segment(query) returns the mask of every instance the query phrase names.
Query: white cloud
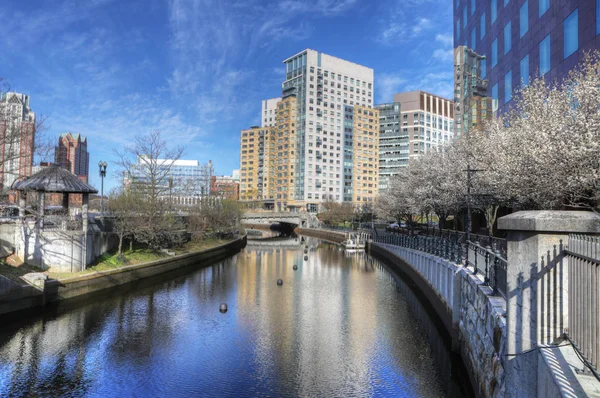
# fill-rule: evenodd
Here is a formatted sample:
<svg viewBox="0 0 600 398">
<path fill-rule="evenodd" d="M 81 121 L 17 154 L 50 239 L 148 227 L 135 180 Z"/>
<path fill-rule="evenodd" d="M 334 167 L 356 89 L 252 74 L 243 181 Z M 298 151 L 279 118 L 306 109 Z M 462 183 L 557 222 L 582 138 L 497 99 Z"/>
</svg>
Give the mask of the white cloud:
<svg viewBox="0 0 600 398">
<path fill-rule="evenodd" d="M 378 103 L 387 103 L 393 101 L 393 95 L 397 93 L 402 91 L 401 88 L 406 82 L 407 80 L 399 74 L 384 73 L 375 75 L 375 82 L 376 94 L 378 99 Z"/>
<path fill-rule="evenodd" d="M 454 53 L 453 49 L 437 49 L 433 51 L 432 57 L 435 59 L 439 60 L 443 62 L 453 62 L 454 54 Z"/>
<path fill-rule="evenodd" d="M 452 34 L 438 34 L 440 33 L 436 34 L 435 39 L 436 41 L 441 43 L 445 46 L 449 47 L 453 47 L 453 39 Z"/>
</svg>

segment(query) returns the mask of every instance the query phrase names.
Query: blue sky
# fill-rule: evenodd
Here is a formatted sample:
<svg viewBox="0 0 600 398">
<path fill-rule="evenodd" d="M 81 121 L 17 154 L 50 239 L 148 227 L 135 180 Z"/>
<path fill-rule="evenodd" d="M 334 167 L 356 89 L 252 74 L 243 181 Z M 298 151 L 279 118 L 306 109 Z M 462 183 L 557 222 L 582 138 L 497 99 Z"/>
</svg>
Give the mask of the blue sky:
<svg viewBox="0 0 600 398">
<path fill-rule="evenodd" d="M 51 134 L 57 137 L 62 132 L 80 133 L 88 137 L 91 156 L 89 181 L 96 186 L 100 186 L 96 165 L 100 159 L 109 161 L 109 171 L 115 171 L 113 150 L 129 144 L 134 136 L 159 129 L 169 143 L 184 145 L 186 159 L 213 160 L 217 174 L 228 174 L 239 165 L 239 135 L 241 129 L 260 124 L 260 100 L 279 96 L 284 74 L 282 60 L 308 47 L 373 68 L 375 72 L 375 98 L 377 103 L 391 101 L 394 93 L 407 90 L 421 89 L 450 98 L 453 90 L 452 71 L 452 0 L 285 0 L 274 1 L 242 0 L 3 0 L 0 11 L 4 34 L 0 36 L 1 77 L 7 79 L 12 89 L 30 95 L 33 110 L 48 117 Z M 108 189 L 118 183 L 117 176 L 109 172 Z"/>
</svg>

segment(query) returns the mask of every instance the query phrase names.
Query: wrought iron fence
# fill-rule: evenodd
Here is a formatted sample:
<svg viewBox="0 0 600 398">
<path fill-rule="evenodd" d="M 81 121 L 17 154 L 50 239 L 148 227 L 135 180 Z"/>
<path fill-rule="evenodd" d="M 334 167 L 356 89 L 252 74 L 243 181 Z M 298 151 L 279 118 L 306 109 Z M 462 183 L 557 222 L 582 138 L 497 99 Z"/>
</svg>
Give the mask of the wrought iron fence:
<svg viewBox="0 0 600 398">
<path fill-rule="evenodd" d="M 600 237 L 589 236 L 576 234 L 570 234 L 567 247 L 564 252 L 568 262 L 568 283 L 569 287 L 568 299 L 569 307 L 568 334 L 574 344 L 592 366 L 597 368 L 600 364 L 600 241 Z"/>
<path fill-rule="evenodd" d="M 446 229 L 433 228 L 417 229 L 412 231 L 407 228 L 392 228 L 386 227 L 386 232 L 397 234 L 415 234 L 439 237 L 461 241 L 463 244 L 467 242 L 466 232 Z M 499 251 L 501 255 L 505 258 L 507 257 L 507 244 L 505 239 L 491 236 L 471 233 L 470 238 L 471 241 L 485 247 L 490 246 L 495 251 Z"/>
<path fill-rule="evenodd" d="M 507 261 L 498 250 L 494 250 L 491 246 L 483 247 L 478 242 L 466 241 L 458 234 L 453 234 L 445 236 L 414 235 L 395 233 L 388 233 L 378 235 L 374 234 L 373 242 L 395 245 L 432 254 L 450 261 L 472 267 L 475 274 L 482 274 L 484 282 L 492 288 L 496 294 L 506 295 L 506 279 Z"/>
</svg>

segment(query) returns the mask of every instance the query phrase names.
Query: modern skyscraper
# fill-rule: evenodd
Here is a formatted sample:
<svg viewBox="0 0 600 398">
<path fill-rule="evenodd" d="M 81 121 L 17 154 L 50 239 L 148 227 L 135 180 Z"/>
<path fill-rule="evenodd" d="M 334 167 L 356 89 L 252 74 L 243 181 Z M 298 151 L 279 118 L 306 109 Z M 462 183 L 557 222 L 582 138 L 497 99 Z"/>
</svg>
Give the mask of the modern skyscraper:
<svg viewBox="0 0 600 398">
<path fill-rule="evenodd" d="M 488 81 L 481 76 L 482 73 L 481 64 L 486 61 L 484 57 L 465 46 L 459 46 L 454 50 L 455 92 L 455 138 L 459 139 L 463 136 L 467 136 L 470 130 L 476 129 L 482 127 L 483 123 L 492 116 L 492 98 L 487 96 L 487 87 Z"/>
<path fill-rule="evenodd" d="M 240 161 L 240 195 L 243 200 L 261 200 L 279 210 L 294 210 L 306 209 L 317 212 L 319 202 L 326 200 L 353 202 L 357 206 L 372 203 L 377 194 L 379 153 L 379 111 L 372 109 L 373 87 L 373 70 L 347 61 L 311 50 L 306 50 L 286 60 L 286 80 L 283 84 L 282 98 L 275 106 L 264 100 L 260 116 L 265 126 L 242 131 Z M 275 121 L 270 120 L 270 108 L 275 108 Z"/>
<path fill-rule="evenodd" d="M 454 105 L 452 101 L 418 90 L 395 94 L 393 103 L 382 104 L 375 106 L 379 111 L 379 192 L 385 191 L 389 185 L 389 179 L 398 173 L 402 167 L 407 167 L 411 158 L 419 157 L 430 151 L 442 151 L 443 147 L 453 140 L 454 119 Z"/>
<path fill-rule="evenodd" d="M 35 125 L 36 121 L 35 114 L 30 107 L 30 99 L 28 95 L 12 92 L 7 92 L 0 95 L 0 189 L 3 193 L 9 190 L 14 181 L 31 175 L 33 163 L 35 135 Z"/>
<path fill-rule="evenodd" d="M 284 97 L 290 93 L 295 93 L 297 100 L 296 146 L 296 159 L 294 179 L 294 200 L 304 202 L 310 210 L 315 210 L 318 203 L 325 198 L 340 201 L 344 201 L 344 191 L 352 191 L 352 182 L 339 177 L 349 173 L 353 166 L 351 159 L 345 158 L 344 148 L 349 146 L 346 140 L 351 140 L 353 126 L 352 121 L 345 119 L 347 112 L 346 106 L 357 106 L 372 107 L 374 94 L 373 85 L 373 69 L 312 50 L 307 49 L 285 60 L 286 78 L 282 86 Z M 317 147 L 320 154 L 317 158 Z"/>
<path fill-rule="evenodd" d="M 55 163 L 76 175 L 83 181 L 87 183 L 89 174 L 89 153 L 87 150 L 87 139 L 79 134 L 71 134 L 70 132 L 60 135 L 57 147 L 55 147 Z"/>
<path fill-rule="evenodd" d="M 467 46 L 486 58 L 481 65 L 481 78 L 488 80 L 487 95 L 492 98 L 492 110 L 505 111 L 510 105 L 513 90 L 522 84 L 526 84 L 538 73 L 552 80 L 564 77 L 582 58 L 585 51 L 600 49 L 600 0 L 499 0 L 490 1 L 454 0 L 454 48 L 462 45 Z"/>
<path fill-rule="evenodd" d="M 274 99 L 262 100 L 261 123 L 261 127 L 269 127 L 275 125 L 275 117 L 277 105 L 282 98 L 272 98 Z"/>
<path fill-rule="evenodd" d="M 398 173 L 400 168 L 407 166 L 409 153 L 409 138 L 408 133 L 403 134 L 401 124 L 402 115 L 400 103 L 388 103 L 374 106 L 379 112 L 379 193 L 388 188 L 389 178 Z"/>
</svg>

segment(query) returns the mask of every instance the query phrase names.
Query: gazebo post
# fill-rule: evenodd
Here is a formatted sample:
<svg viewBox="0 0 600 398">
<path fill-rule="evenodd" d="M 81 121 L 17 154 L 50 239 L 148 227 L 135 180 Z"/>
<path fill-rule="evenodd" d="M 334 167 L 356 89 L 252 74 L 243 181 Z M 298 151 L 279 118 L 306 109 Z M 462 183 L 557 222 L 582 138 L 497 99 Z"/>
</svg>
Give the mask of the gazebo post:
<svg viewBox="0 0 600 398">
<path fill-rule="evenodd" d="M 26 195 L 27 195 L 26 191 L 18 191 L 19 214 L 19 217 L 23 219 L 25 218 L 26 200 Z"/>
<path fill-rule="evenodd" d="M 38 205 L 37 218 L 38 232 L 39 234 L 39 229 L 43 229 L 43 225 L 44 209 L 45 205 L 44 201 L 45 197 L 45 193 L 42 191 L 38 191 L 37 194 L 37 207 Z"/>
<path fill-rule="evenodd" d="M 67 215 L 68 215 L 69 205 L 69 193 L 65 192 L 66 193 L 63 193 L 62 203 L 62 207 L 67 211 Z"/>
</svg>

